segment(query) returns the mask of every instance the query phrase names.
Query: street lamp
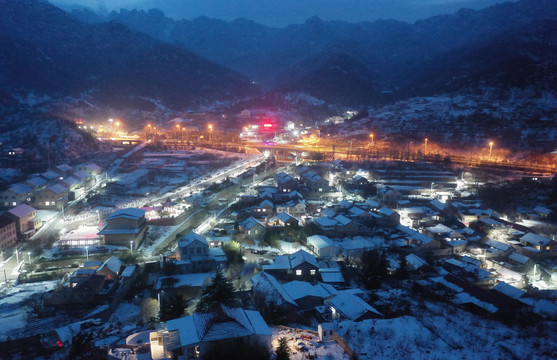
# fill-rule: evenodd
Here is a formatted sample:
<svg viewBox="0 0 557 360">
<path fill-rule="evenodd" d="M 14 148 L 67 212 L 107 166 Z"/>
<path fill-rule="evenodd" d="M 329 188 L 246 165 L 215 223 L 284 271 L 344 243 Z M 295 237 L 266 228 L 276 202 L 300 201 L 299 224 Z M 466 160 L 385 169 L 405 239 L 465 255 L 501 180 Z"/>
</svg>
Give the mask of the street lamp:
<svg viewBox="0 0 557 360">
<path fill-rule="evenodd" d="M 494 143 L 495 142 L 491 141 L 489 143 L 489 154 L 490 158 L 492 154 L 492 151 Z"/>
<path fill-rule="evenodd" d="M 372 133 L 371 132 L 369 136 L 371 140 L 371 146 L 373 146 L 374 140 L 374 134 Z"/>
<path fill-rule="evenodd" d="M 133 245 L 134 241 L 132 240 L 130 240 L 130 252 L 133 252 Z"/>
<path fill-rule="evenodd" d="M 29 250 L 28 254 L 29 264 L 31 264 L 31 253 Z"/>
<path fill-rule="evenodd" d="M 425 138 L 424 141 L 424 153 L 428 152 L 427 151 L 428 138 Z"/>
</svg>

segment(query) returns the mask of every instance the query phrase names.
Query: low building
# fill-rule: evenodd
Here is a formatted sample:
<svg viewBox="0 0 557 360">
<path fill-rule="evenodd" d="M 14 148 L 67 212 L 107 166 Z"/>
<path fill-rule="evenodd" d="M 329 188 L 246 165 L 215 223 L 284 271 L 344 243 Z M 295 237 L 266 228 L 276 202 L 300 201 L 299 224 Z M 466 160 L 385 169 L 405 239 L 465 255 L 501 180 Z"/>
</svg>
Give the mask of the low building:
<svg viewBox="0 0 557 360">
<path fill-rule="evenodd" d="M 253 217 L 250 217 L 244 221 L 240 223 L 240 229 L 247 237 L 254 238 L 262 237 L 266 230 L 266 226 L 261 222 Z"/>
<path fill-rule="evenodd" d="M 136 249 L 140 247 L 147 233 L 148 229 L 147 222 L 145 218 L 145 210 L 134 208 L 127 208 L 115 211 L 105 220 L 104 227 L 97 234 L 102 236 L 105 244 L 129 247 Z"/>
<path fill-rule="evenodd" d="M 23 204 L 9 210 L 5 213 L 3 215 L 8 217 L 16 222 L 16 228 L 17 234 L 19 239 L 25 240 L 29 239 L 42 225 L 41 220 L 36 217 L 37 210 L 27 204 Z"/>
<path fill-rule="evenodd" d="M 172 320 L 166 322 L 166 329 L 150 333 L 151 359 L 156 360 L 162 359 L 177 358 L 188 360 L 202 358 L 214 342 L 230 339 L 238 339 L 249 344 L 258 344 L 270 347 L 272 332 L 258 311 L 227 307 L 222 304 L 209 313 L 194 313 L 193 315 Z"/>
<path fill-rule="evenodd" d="M 33 189 L 29 186 L 22 183 L 12 185 L 6 190 L 0 193 L 0 204 L 3 208 L 7 208 L 14 207 L 30 202 L 32 198 L 33 194 Z"/>
<path fill-rule="evenodd" d="M 190 232 L 189 234 L 183 237 L 178 240 L 178 260 L 176 264 L 182 273 L 201 273 L 215 271 L 219 266 L 227 264 L 227 260 L 221 248 L 217 247 L 210 248 L 208 243 L 205 237 L 194 232 Z"/>
<path fill-rule="evenodd" d="M 64 207 L 67 206 L 69 194 L 69 190 L 64 186 L 60 184 L 55 184 L 46 188 L 40 192 L 36 194 L 33 204 L 37 209 L 51 209 L 60 210 Z"/>
<path fill-rule="evenodd" d="M 314 256 L 303 250 L 298 250 L 297 252 L 287 255 L 275 256 L 273 264 L 263 265 L 263 270 L 270 273 L 277 278 L 284 280 L 285 279 L 291 279 L 311 281 L 316 279 L 319 277 L 318 270 L 319 269 L 316 258 Z"/>
<path fill-rule="evenodd" d="M 4 215 L 0 215 L 0 251 L 5 251 L 3 250 L 9 249 L 15 246 L 18 238 L 17 234 L 17 230 L 16 221 Z"/>
</svg>

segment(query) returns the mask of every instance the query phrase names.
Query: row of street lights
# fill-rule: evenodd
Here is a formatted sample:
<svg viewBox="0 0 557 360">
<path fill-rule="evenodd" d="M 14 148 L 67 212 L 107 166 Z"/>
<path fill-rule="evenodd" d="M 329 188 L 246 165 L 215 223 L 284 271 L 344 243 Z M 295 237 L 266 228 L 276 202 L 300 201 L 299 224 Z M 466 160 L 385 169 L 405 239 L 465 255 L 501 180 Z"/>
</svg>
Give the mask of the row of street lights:
<svg viewBox="0 0 557 360">
<path fill-rule="evenodd" d="M 491 157 L 492 155 L 494 143 L 494 141 L 490 141 L 488 142 L 489 148 L 489 156 Z M 374 144 L 374 133 L 370 133 L 369 135 L 370 141 L 370 146 L 373 146 Z M 424 153 L 427 153 L 427 148 L 429 139 L 425 137 L 424 142 Z M 409 143 L 412 144 L 412 142 Z"/>
</svg>

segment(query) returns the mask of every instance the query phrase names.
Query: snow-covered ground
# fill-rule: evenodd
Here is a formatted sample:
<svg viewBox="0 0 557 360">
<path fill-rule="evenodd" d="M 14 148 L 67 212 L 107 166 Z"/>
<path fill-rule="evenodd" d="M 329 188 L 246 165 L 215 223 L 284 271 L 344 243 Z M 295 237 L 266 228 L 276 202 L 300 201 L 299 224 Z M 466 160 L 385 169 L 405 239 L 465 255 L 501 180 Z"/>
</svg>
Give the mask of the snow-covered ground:
<svg viewBox="0 0 557 360">
<path fill-rule="evenodd" d="M 376 360 L 387 359 L 463 359 L 472 360 L 495 359 L 554 359 L 557 354 L 557 341 L 552 337 L 557 325 L 549 320 L 528 328 L 509 327 L 499 322 L 481 317 L 447 304 L 426 301 L 419 303 L 410 298 L 406 291 L 397 289 L 387 291 L 383 290 L 374 293 L 381 299 L 374 305 L 380 304 L 393 306 L 397 303 L 405 303 L 409 306 L 408 315 L 387 319 L 372 319 L 359 322 L 343 321 L 335 323 L 335 332 L 349 344 L 361 360 L 372 359 Z"/>
<path fill-rule="evenodd" d="M 27 303 L 33 296 L 37 296 L 51 290 L 55 289 L 58 281 L 46 281 L 26 284 L 19 284 L 15 286 L 1 289 L 0 292 L 0 341 L 5 341 L 8 337 L 10 332 L 24 328 L 27 323 L 27 319 L 30 308 Z"/>
</svg>

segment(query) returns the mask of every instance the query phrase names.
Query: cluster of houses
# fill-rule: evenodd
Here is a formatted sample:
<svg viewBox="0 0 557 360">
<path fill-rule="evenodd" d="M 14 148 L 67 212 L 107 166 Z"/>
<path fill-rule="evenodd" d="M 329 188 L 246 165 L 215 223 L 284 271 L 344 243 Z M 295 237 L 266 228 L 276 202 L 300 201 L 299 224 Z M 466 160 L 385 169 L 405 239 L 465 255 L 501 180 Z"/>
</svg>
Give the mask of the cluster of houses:
<svg viewBox="0 0 557 360">
<path fill-rule="evenodd" d="M 33 175 L 24 182 L 13 184 L 0 193 L 0 209 L 6 210 L 0 216 L 0 250 L 13 248 L 19 241 L 27 240 L 43 224 L 36 218 L 37 210 L 62 210 L 70 201 L 79 197 L 98 183 L 101 176 L 101 168 L 93 163 L 89 163 L 72 167 L 66 164 L 59 165 L 43 173 Z"/>
<path fill-rule="evenodd" d="M 56 290 L 51 293 L 46 295 L 44 299 L 45 305 L 68 309 L 77 308 L 81 306 L 94 305 L 115 301 L 114 307 L 116 306 L 129 289 L 134 281 L 138 274 L 138 269 L 137 265 L 132 265 L 124 266 L 122 261 L 116 257 L 112 256 L 103 262 L 96 260 L 87 261 L 73 273 L 65 277 L 63 282 Z"/>
</svg>

